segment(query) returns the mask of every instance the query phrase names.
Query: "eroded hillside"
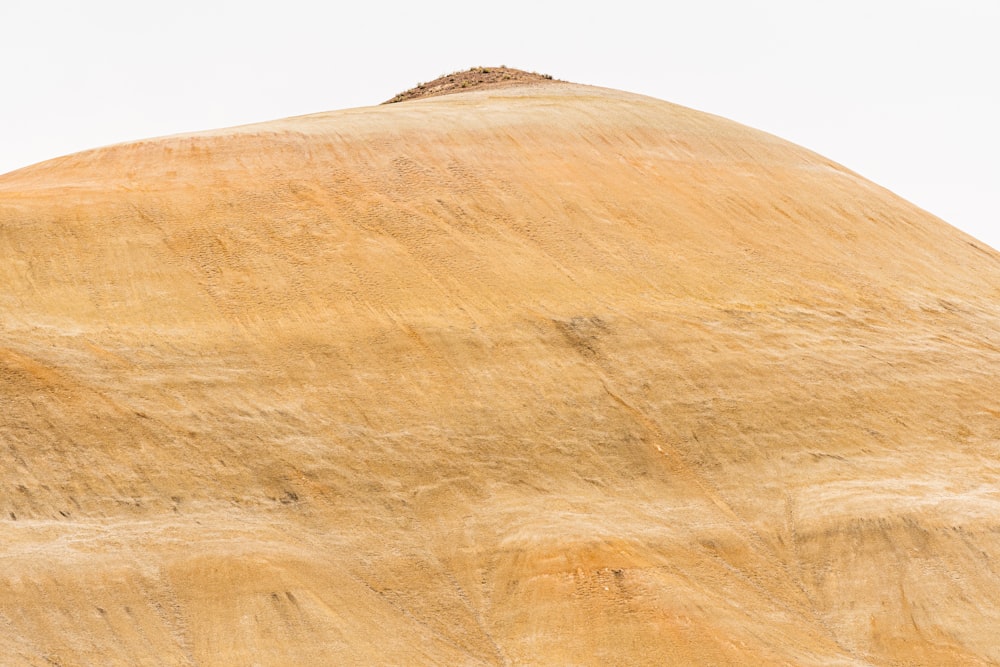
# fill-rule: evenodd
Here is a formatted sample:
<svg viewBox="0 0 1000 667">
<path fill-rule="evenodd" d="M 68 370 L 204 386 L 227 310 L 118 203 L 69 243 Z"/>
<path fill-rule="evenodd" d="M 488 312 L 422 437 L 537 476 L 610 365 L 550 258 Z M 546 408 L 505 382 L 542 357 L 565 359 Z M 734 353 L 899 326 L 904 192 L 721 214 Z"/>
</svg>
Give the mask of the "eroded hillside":
<svg viewBox="0 0 1000 667">
<path fill-rule="evenodd" d="M 328 665 L 333 664 L 986 664 L 1000 662 L 995 628 L 1000 627 L 1000 346 L 1000 255 L 877 186 L 811 152 L 731 122 L 646 97 L 570 84 L 488 90 L 116 146 L 61 158 L 0 177 L 0 651 L 4 664 Z"/>
</svg>

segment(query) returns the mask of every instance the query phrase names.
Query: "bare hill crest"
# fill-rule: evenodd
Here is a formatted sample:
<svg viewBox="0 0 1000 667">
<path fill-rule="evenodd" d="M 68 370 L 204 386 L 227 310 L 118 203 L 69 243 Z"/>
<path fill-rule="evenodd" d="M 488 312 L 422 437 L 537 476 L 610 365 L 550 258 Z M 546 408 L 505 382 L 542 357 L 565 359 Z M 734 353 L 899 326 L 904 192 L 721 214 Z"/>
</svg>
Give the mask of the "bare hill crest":
<svg viewBox="0 0 1000 667">
<path fill-rule="evenodd" d="M 549 75 L 500 66 L 501 67 L 476 67 L 443 75 L 432 81 L 419 83 L 414 87 L 398 94 L 382 104 L 389 104 L 417 99 L 477 90 L 501 88 L 560 82 Z"/>
</svg>

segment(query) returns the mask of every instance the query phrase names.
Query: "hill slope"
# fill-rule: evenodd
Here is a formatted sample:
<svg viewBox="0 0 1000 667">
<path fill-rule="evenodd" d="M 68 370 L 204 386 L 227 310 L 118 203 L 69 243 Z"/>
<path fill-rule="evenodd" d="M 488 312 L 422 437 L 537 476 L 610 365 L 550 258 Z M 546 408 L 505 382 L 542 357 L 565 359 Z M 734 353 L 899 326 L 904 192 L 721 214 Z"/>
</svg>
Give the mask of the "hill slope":
<svg viewBox="0 0 1000 667">
<path fill-rule="evenodd" d="M 0 653 L 8 664 L 883 664 L 1000 663 L 995 631 L 1000 624 L 1000 375 L 1000 256 L 939 220 L 818 155 L 738 124 L 645 97 L 571 84 L 474 92 L 116 146 L 61 158 L 0 177 L 0 505 Z"/>
</svg>

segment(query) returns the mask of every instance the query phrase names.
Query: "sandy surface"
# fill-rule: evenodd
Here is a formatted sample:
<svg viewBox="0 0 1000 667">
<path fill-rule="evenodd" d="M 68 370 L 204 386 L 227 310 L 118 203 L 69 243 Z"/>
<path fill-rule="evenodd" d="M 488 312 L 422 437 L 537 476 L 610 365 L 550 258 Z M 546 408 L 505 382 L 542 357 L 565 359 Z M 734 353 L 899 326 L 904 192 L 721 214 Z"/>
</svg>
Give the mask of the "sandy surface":
<svg viewBox="0 0 1000 667">
<path fill-rule="evenodd" d="M 0 177 L 0 660 L 5 665 L 662 664 L 994 664 L 1000 662 L 1000 379 L 1000 255 L 932 216 L 817 154 L 722 119 L 627 93 L 563 84 L 466 93 L 106 148 L 58 159 Z"/>
</svg>

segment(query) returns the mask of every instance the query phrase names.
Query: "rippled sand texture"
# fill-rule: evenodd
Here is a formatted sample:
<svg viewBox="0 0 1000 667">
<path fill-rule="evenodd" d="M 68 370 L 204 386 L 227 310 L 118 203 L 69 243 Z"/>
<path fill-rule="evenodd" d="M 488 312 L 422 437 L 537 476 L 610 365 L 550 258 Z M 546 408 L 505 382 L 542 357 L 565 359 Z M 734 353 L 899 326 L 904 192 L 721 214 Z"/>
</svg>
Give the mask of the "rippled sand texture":
<svg viewBox="0 0 1000 667">
<path fill-rule="evenodd" d="M 0 660 L 4 665 L 665 664 L 986 664 L 1000 660 L 1000 254 L 848 170 L 795 145 L 717 117 L 619 91 L 564 84 L 467 93 L 116 146 L 57 159 L 0 177 Z"/>
</svg>

